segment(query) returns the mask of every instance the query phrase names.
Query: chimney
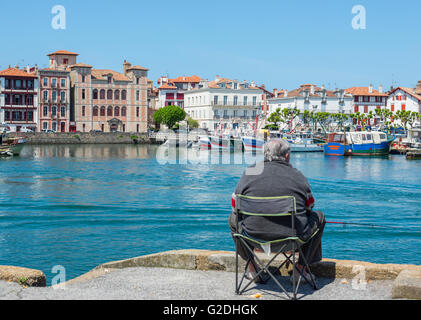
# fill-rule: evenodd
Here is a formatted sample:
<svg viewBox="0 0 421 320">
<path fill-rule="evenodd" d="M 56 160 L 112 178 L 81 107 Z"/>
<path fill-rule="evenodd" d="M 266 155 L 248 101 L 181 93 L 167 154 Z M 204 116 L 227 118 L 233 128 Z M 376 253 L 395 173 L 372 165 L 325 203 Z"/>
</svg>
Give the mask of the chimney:
<svg viewBox="0 0 421 320">
<path fill-rule="evenodd" d="M 127 70 L 131 67 L 131 63 L 130 63 L 125 60 L 124 59 L 123 68 L 123 72 L 125 76 L 127 74 Z"/>
<path fill-rule="evenodd" d="M 382 95 L 383 91 L 383 87 L 381 84 L 379 87 L 379 91 Z"/>
<path fill-rule="evenodd" d="M 373 93 L 373 86 L 371 83 L 369 86 L 369 92 L 370 94 Z"/>
</svg>

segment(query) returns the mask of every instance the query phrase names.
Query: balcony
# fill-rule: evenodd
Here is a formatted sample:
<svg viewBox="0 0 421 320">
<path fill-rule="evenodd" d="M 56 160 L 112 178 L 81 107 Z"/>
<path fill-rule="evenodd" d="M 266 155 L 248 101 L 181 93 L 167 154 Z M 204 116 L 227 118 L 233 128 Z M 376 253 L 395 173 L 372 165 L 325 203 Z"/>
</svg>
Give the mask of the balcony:
<svg viewBox="0 0 421 320">
<path fill-rule="evenodd" d="M 237 108 L 256 109 L 261 108 L 262 104 L 261 102 L 255 102 L 257 103 L 249 102 L 229 100 L 228 100 L 226 101 L 211 101 L 211 105 L 214 107 L 219 108 Z"/>
</svg>

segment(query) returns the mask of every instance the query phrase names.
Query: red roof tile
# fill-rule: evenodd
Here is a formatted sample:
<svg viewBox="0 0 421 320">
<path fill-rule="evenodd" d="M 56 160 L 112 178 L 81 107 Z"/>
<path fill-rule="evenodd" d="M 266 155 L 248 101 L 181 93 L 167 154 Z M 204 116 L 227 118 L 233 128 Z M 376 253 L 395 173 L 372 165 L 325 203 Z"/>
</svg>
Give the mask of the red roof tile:
<svg viewBox="0 0 421 320">
<path fill-rule="evenodd" d="M 369 88 L 370 87 L 353 87 L 345 90 L 346 93 L 349 93 L 355 96 L 379 96 L 386 97 L 389 95 L 382 93 L 381 93 L 373 88 L 372 93 L 370 93 Z"/>
<path fill-rule="evenodd" d="M 53 53 L 47 55 L 47 56 L 56 55 L 71 55 L 78 56 L 79 54 L 71 52 L 64 50 L 60 50 L 58 51 L 57 51 Z"/>
<path fill-rule="evenodd" d="M 9 68 L 2 71 L 0 71 L 0 76 L 6 76 L 25 77 L 34 78 L 38 77 L 34 74 L 36 73 L 28 73 L 24 70 L 23 70 L 16 68 Z"/>
</svg>

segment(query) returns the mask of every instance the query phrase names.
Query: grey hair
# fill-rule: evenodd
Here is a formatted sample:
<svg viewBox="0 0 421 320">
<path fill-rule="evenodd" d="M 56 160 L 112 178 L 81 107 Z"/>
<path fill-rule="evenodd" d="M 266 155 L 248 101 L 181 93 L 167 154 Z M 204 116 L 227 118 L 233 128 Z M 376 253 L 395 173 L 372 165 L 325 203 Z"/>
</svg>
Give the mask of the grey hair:
<svg viewBox="0 0 421 320">
<path fill-rule="evenodd" d="M 287 140 L 281 139 L 272 139 L 265 144 L 264 151 L 264 157 L 265 161 L 269 162 L 282 160 L 286 162 L 286 156 L 290 153 L 291 147 L 290 149 L 290 145 Z"/>
</svg>

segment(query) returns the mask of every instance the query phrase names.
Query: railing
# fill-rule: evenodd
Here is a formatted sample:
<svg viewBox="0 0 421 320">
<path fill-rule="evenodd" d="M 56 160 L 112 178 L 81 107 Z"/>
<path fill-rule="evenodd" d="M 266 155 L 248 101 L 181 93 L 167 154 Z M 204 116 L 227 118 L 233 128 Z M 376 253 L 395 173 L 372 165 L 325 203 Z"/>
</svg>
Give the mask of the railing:
<svg viewBox="0 0 421 320">
<path fill-rule="evenodd" d="M 244 107 L 250 107 L 259 108 L 263 105 L 262 104 L 261 102 L 257 102 L 255 103 L 251 101 L 246 102 L 242 101 L 226 100 L 228 101 L 211 101 L 211 105 L 217 107 L 235 107 L 239 108 Z"/>
</svg>

